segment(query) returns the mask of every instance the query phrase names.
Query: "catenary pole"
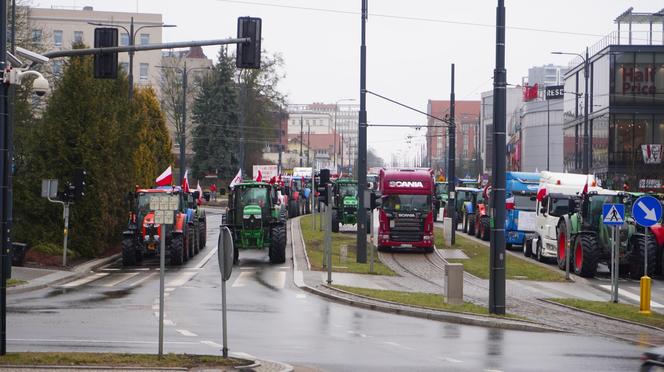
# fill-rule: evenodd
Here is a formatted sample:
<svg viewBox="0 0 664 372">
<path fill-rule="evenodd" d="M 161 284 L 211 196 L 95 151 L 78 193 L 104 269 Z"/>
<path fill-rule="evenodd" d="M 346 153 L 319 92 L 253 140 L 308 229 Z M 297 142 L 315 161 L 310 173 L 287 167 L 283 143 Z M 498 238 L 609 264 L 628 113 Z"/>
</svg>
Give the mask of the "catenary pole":
<svg viewBox="0 0 664 372">
<path fill-rule="evenodd" d="M 0 206 L 2 210 L 2 223 L 0 234 L 0 349 L 0 355 L 6 355 L 6 313 L 7 309 L 6 302 L 6 283 L 10 266 L 8 260 L 9 250 L 11 246 L 12 194 L 11 162 L 12 130 L 8 117 L 8 98 L 9 84 L 2 84 L 0 91 L 0 170 L 1 189 Z M 6 62 L 7 38 L 7 0 L 0 0 L 0 69 L 5 70 L 7 66 Z"/>
<path fill-rule="evenodd" d="M 183 90 L 181 114 L 182 123 L 181 124 L 180 147 L 179 155 L 180 157 L 179 161 L 180 173 L 180 185 L 183 185 L 184 181 L 184 177 L 186 166 L 186 157 L 185 153 L 186 147 L 186 117 L 187 103 L 186 105 L 187 97 L 187 84 L 188 86 L 187 65 L 185 60 L 184 63 L 184 67 L 182 70 L 182 82 Z"/>
<path fill-rule="evenodd" d="M 492 193 L 490 197 L 490 204 L 492 220 L 490 251 L 489 313 L 494 314 L 505 314 L 505 237 L 504 233 L 505 217 L 505 202 L 506 140 L 506 80 L 505 57 L 505 13 L 504 0 L 498 0 L 496 23 L 496 60 L 494 74 L 493 108 L 494 128 L 493 137 L 494 141 L 493 158 Z"/>
<path fill-rule="evenodd" d="M 455 143 L 456 138 L 455 117 L 455 65 L 451 63 L 451 82 L 450 105 L 450 124 L 448 128 L 449 137 L 448 174 L 449 208 L 449 215 L 452 222 L 451 235 L 451 245 L 455 245 L 455 231 L 457 227 L 457 221 L 455 203 L 456 198 L 455 193 Z"/>
<path fill-rule="evenodd" d="M 361 23 L 360 72 L 360 102 L 359 121 L 357 151 L 357 165 L 359 204 L 358 212 L 356 252 L 356 261 L 359 263 L 367 263 L 367 215 L 365 207 L 366 173 L 367 174 L 366 160 L 367 146 L 367 130 L 366 93 L 366 22 L 368 14 L 368 0 L 361 0 Z"/>
<path fill-rule="evenodd" d="M 583 161 L 583 174 L 589 174 L 590 155 L 589 138 L 589 70 L 589 54 L 588 47 L 586 47 L 586 50 L 584 62 L 584 78 L 585 82 L 584 99 L 584 124 L 583 155 L 582 157 Z"/>
</svg>

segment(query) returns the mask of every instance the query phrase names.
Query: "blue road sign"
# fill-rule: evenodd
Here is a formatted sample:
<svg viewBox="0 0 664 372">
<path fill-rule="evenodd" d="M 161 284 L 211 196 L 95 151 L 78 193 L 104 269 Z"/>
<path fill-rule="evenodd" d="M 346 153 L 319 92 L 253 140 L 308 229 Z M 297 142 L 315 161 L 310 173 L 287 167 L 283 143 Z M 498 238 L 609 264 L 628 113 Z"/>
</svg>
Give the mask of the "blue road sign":
<svg viewBox="0 0 664 372">
<path fill-rule="evenodd" d="M 662 204 L 654 197 L 646 195 L 638 198 L 633 205 L 632 210 L 632 214 L 637 224 L 646 227 L 654 226 L 662 217 Z"/>
<path fill-rule="evenodd" d="M 625 206 L 622 204 L 603 204 L 603 214 L 602 212 L 603 219 L 603 223 L 606 225 L 620 225 L 624 224 L 625 218 Z"/>
</svg>

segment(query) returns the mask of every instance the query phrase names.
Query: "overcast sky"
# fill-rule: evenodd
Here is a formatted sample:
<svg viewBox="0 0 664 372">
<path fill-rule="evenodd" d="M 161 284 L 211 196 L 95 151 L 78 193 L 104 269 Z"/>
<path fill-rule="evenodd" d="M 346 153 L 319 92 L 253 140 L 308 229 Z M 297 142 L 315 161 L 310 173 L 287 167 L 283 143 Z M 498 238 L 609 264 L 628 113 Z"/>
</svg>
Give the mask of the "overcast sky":
<svg viewBox="0 0 664 372">
<path fill-rule="evenodd" d="M 178 28 L 164 29 L 164 41 L 178 41 L 234 37 L 236 32 L 236 19 L 240 16 L 254 16 L 263 18 L 263 48 L 284 56 L 286 77 L 280 87 L 291 103 L 332 102 L 347 98 L 359 99 L 360 0 L 191 0 L 187 1 L 165 0 L 32 0 L 37 7 L 92 5 L 95 10 L 132 12 L 162 13 L 165 23 L 176 24 Z M 497 0 L 444 1 L 440 0 L 369 0 L 369 20 L 367 26 L 367 89 L 426 111 L 427 99 L 450 99 L 450 63 L 456 63 L 456 100 L 478 100 L 482 91 L 491 90 L 495 60 L 495 17 Z M 566 65 L 571 58 L 549 54 L 555 50 L 580 52 L 617 28 L 613 20 L 631 6 L 635 12 L 656 12 L 664 7 L 662 0 L 621 1 L 617 0 L 558 0 L 552 1 L 506 0 L 506 62 L 508 83 L 518 84 L 531 66 L 553 63 Z M 426 117 L 368 95 L 367 102 L 368 122 L 378 124 L 424 124 Z M 405 140 L 407 134 L 423 135 L 410 129 L 369 128 L 368 143 L 387 160 L 392 152 L 408 152 L 409 146 Z M 217 49 L 210 47 L 204 50 L 213 59 Z M 419 151 L 419 146 L 414 146 L 413 151 Z M 660 24 L 658 38 L 662 37 Z"/>
</svg>

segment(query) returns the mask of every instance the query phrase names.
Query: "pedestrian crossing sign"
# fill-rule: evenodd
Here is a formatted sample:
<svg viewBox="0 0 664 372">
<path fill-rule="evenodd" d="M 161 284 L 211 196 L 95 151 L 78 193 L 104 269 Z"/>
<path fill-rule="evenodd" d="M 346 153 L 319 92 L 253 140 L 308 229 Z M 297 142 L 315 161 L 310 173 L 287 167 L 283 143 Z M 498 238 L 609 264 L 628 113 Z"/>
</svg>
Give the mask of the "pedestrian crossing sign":
<svg viewBox="0 0 664 372">
<path fill-rule="evenodd" d="M 624 224 L 625 216 L 625 208 L 623 204 L 603 204 L 603 212 L 602 217 L 604 225 L 620 225 Z"/>
</svg>

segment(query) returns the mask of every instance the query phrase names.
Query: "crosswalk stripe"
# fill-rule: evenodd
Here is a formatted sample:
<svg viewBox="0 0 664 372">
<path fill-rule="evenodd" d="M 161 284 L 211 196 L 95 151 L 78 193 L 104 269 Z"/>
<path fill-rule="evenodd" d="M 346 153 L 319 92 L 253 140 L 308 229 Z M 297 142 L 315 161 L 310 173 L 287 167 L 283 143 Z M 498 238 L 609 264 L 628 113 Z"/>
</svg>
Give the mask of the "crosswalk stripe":
<svg viewBox="0 0 664 372">
<path fill-rule="evenodd" d="M 124 273 L 116 275 L 115 274 L 110 277 L 114 278 L 115 279 L 111 281 L 103 284 L 102 286 L 107 287 L 112 287 L 139 275 L 138 271 L 132 273 Z"/>
<path fill-rule="evenodd" d="M 640 296 L 627 291 L 620 288 L 618 288 L 618 289 L 619 296 L 628 297 L 626 298 L 640 302 Z M 651 307 L 656 308 L 664 308 L 664 305 L 657 302 L 651 300 Z M 600 287 L 604 288 L 610 291 L 612 286 L 608 285 L 600 285 Z"/>
<path fill-rule="evenodd" d="M 246 272 L 241 272 L 235 280 L 232 285 L 232 287 L 245 287 L 249 279 L 249 277 L 253 276 L 255 273 L 254 271 L 250 272 L 244 271 Z"/>
<path fill-rule="evenodd" d="M 197 334 L 194 333 L 187 330 L 180 329 L 176 329 L 178 330 L 176 331 L 184 336 L 193 337 L 197 337 Z"/>
<path fill-rule="evenodd" d="M 91 275 L 62 285 L 61 287 L 64 288 L 70 288 L 79 286 L 87 284 L 99 279 L 100 279 L 110 274 L 108 273 L 98 273 Z"/>
</svg>

